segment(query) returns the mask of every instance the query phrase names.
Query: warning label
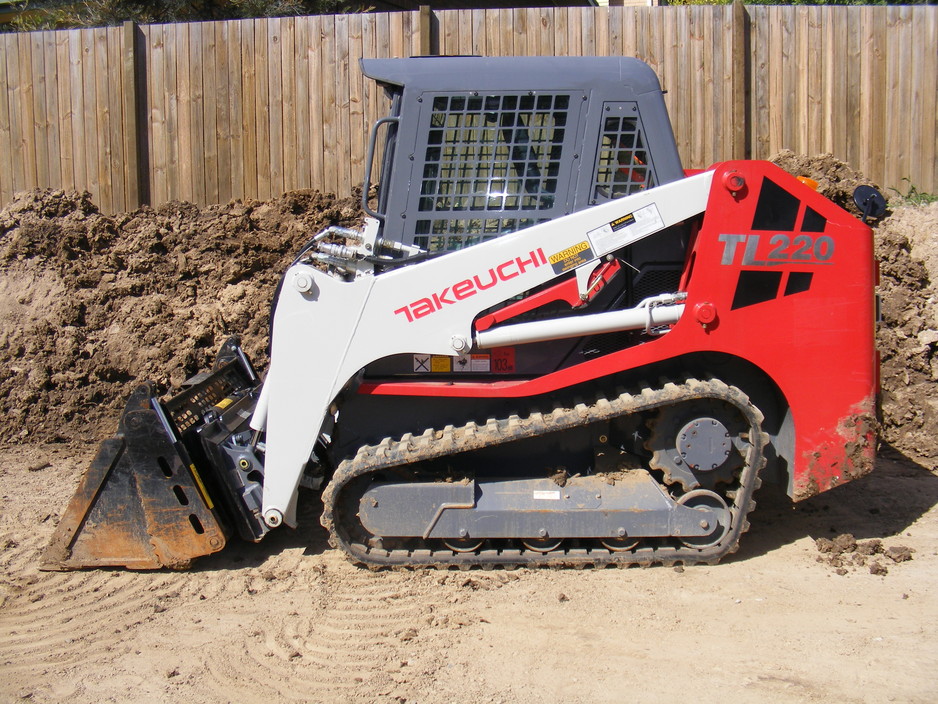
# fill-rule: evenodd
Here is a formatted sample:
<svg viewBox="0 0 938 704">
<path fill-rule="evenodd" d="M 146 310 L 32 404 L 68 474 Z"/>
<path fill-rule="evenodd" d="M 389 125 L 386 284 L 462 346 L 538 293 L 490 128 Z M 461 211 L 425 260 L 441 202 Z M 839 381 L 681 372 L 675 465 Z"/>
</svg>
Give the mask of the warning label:
<svg viewBox="0 0 938 704">
<path fill-rule="evenodd" d="M 413 371 L 419 373 L 479 373 L 484 374 L 496 372 L 503 373 L 515 373 L 515 348 L 507 347 L 494 349 L 489 353 L 476 353 L 452 357 L 440 355 L 413 354 Z"/>
<path fill-rule="evenodd" d="M 453 372 L 486 373 L 491 370 L 491 363 L 489 354 L 473 354 L 469 355 L 460 355 L 455 358 L 453 364 Z"/>
<path fill-rule="evenodd" d="M 653 203 L 623 216 L 613 221 L 587 233 L 589 243 L 596 252 L 600 255 L 610 252 L 630 244 L 665 227 L 656 205 Z"/>
<path fill-rule="evenodd" d="M 561 274 L 571 270 L 596 258 L 595 257 L 588 241 L 584 241 L 552 255 L 548 258 L 553 270 L 557 274 Z"/>
</svg>

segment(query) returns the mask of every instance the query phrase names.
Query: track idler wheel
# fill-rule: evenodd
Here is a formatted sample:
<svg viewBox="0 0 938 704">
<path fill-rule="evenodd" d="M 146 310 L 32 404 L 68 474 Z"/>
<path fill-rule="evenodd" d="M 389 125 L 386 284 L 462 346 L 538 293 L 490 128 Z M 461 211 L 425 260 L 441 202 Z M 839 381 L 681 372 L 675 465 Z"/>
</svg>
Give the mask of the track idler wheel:
<svg viewBox="0 0 938 704">
<path fill-rule="evenodd" d="M 701 489 L 686 493 L 678 499 L 678 503 L 690 508 L 705 508 L 712 509 L 719 517 L 715 525 L 704 525 L 711 522 L 702 520 L 700 528 L 712 530 L 709 534 L 702 536 L 686 536 L 680 538 L 681 542 L 688 547 L 701 549 L 717 545 L 729 531 L 731 527 L 731 513 L 724 499 L 714 492 Z"/>
</svg>

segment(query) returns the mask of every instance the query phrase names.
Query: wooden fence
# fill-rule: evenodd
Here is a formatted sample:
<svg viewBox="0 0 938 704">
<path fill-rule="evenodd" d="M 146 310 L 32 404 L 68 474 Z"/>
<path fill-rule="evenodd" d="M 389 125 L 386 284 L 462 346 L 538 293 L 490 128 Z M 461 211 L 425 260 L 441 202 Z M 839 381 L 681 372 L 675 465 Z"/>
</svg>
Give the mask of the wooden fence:
<svg viewBox="0 0 938 704">
<path fill-rule="evenodd" d="M 39 187 L 88 189 L 104 211 L 113 212 L 179 199 L 205 204 L 237 198 L 267 198 L 295 188 L 313 188 L 345 194 L 361 182 L 368 130 L 387 109 L 382 92 L 360 73 L 357 58 L 408 56 L 423 53 L 499 55 L 633 55 L 647 61 L 661 78 L 685 167 L 703 167 L 726 158 L 767 158 L 783 148 L 809 154 L 831 152 L 886 187 L 905 188 L 905 178 L 922 191 L 938 191 L 938 50 L 938 7 L 745 7 L 737 6 L 570 8 L 384 13 L 145 26 L 0 35 L 0 203 L 6 203 L 15 191 Z"/>
</svg>

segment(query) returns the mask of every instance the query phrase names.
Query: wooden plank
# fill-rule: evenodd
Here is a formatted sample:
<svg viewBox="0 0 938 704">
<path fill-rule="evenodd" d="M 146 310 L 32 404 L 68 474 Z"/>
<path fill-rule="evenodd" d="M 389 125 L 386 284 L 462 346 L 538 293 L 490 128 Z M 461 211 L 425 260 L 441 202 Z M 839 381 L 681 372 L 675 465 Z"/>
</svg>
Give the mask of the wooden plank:
<svg viewBox="0 0 938 704">
<path fill-rule="evenodd" d="M 894 158 L 895 177 L 898 183 L 904 178 L 912 179 L 911 166 L 914 156 L 914 124 L 918 115 L 914 89 L 912 79 L 915 75 L 914 66 L 920 59 L 913 54 L 913 6 L 896 6 L 897 18 L 897 31 L 894 38 L 899 40 L 898 71 L 900 87 L 898 104 L 908 106 L 903 119 L 897 114 L 896 128 L 898 147 L 897 152 L 890 152 L 891 162 Z M 932 51 L 938 51 L 938 47 L 932 46 Z M 919 183 L 911 182 L 919 188 Z"/>
<path fill-rule="evenodd" d="M 843 133 L 843 147 L 846 161 L 857 169 L 860 163 L 860 144 L 863 140 L 860 131 L 860 120 L 861 104 L 864 98 L 860 93 L 861 87 L 861 12 L 849 10 L 843 14 L 845 21 L 840 33 L 840 41 L 844 43 L 847 59 L 842 63 L 844 112 L 842 127 Z"/>
<path fill-rule="evenodd" d="M 23 134 L 23 86 L 19 46 L 20 34 L 9 34 L 10 39 L 5 54 L 7 61 L 7 72 L 9 83 L 9 151 L 11 163 L 9 185 L 12 194 L 27 188 L 25 170 L 25 140 Z"/>
<path fill-rule="evenodd" d="M 198 202 L 194 186 L 195 180 L 194 169 L 200 169 L 201 165 L 195 164 L 193 148 L 195 118 L 193 112 L 202 108 L 196 104 L 191 74 L 192 65 L 189 48 L 189 34 L 185 23 L 170 25 L 174 41 L 171 62 L 175 80 L 169 84 L 170 90 L 170 105 L 174 106 L 176 118 L 173 123 L 177 129 L 173 140 L 174 156 L 169 174 L 171 184 L 175 176 L 175 187 L 171 192 L 171 199 L 176 200 Z"/>
<path fill-rule="evenodd" d="M 258 198 L 257 129 L 257 103 L 258 99 L 257 78 L 256 29 L 255 25 L 258 20 L 248 20 L 238 24 L 241 31 L 241 89 L 242 125 L 241 142 L 243 158 L 241 198 Z"/>
<path fill-rule="evenodd" d="M 297 162 L 297 107 L 295 45 L 295 36 L 296 18 L 282 18 L 280 22 L 281 71 L 282 113 L 283 186 L 282 191 L 291 191 L 298 189 Z"/>
<path fill-rule="evenodd" d="M 503 9 L 494 11 L 498 30 L 499 56 L 511 56 L 515 55 L 514 46 L 514 38 L 513 19 L 514 11 L 510 9 Z"/>
<path fill-rule="evenodd" d="M 109 101 L 109 86 L 111 82 L 108 69 L 108 47 L 107 40 L 108 30 L 104 28 L 92 29 L 95 48 L 94 69 L 94 83 L 97 123 L 98 150 L 96 156 L 98 189 L 95 197 L 100 208 L 106 212 L 114 212 L 113 205 L 112 170 L 111 124 L 116 117 L 112 113 Z"/>
<path fill-rule="evenodd" d="M 55 44 L 56 87 L 57 93 L 59 142 L 60 148 L 59 155 L 61 179 L 61 188 L 68 190 L 75 189 L 74 166 L 74 147 L 72 139 L 71 81 L 70 76 L 69 51 L 69 33 L 63 31 L 53 33 Z M 4 142 L 0 135 L 0 154 L 3 154 Z M 1 42 L 0 53 L 5 53 Z M 4 70 L 0 67 L 0 78 Z M 0 92 L 0 100 L 4 96 Z"/>
<path fill-rule="evenodd" d="M 742 138 L 744 158 L 752 159 L 755 139 L 755 88 L 757 77 L 765 71 L 760 65 L 755 46 L 755 22 L 747 10 L 747 33 L 744 46 L 748 56 L 749 68 L 744 78 L 743 87 L 746 98 L 740 131 L 741 135 L 725 134 L 721 133 L 719 139 L 714 141 L 715 146 L 712 156 L 714 162 L 735 156 L 738 145 L 736 140 Z M 720 83 L 720 96 L 721 112 L 714 116 L 715 123 L 724 127 L 729 120 L 735 119 L 732 113 L 736 94 L 734 73 L 737 62 L 731 24 L 733 8 L 725 8 L 714 13 L 713 22 L 714 41 L 718 42 L 722 48 L 722 59 L 714 62 L 714 70 L 719 71 L 723 77 Z"/>
<path fill-rule="evenodd" d="M 455 11 L 444 10 L 435 13 L 438 23 L 438 35 L 440 55 L 453 55 L 457 53 L 458 39 L 458 21 L 454 20 Z"/>
<path fill-rule="evenodd" d="M 686 109 L 686 117 L 688 124 L 694 125 L 697 132 L 696 136 L 691 137 L 693 162 L 703 168 L 709 165 L 712 161 L 710 157 L 714 135 L 718 132 L 727 131 L 723 125 L 717 126 L 714 119 L 714 77 L 715 73 L 710 63 L 714 56 L 712 36 L 709 43 L 704 43 L 706 27 L 714 8 L 707 6 L 688 6 L 688 20 L 681 33 L 681 40 L 685 46 L 685 58 L 678 56 L 677 60 L 683 63 L 682 74 L 695 85 L 694 94 L 696 104 L 704 108 L 696 110 L 690 104 Z"/>
<path fill-rule="evenodd" d="M 905 94 L 904 75 L 906 65 L 903 42 L 899 36 L 903 30 L 903 17 L 900 8 L 892 6 L 887 8 L 886 61 L 886 91 L 890 96 L 892 109 L 887 111 L 884 125 L 886 134 L 884 156 L 884 170 L 883 185 L 887 188 L 899 188 L 902 184 L 901 179 L 908 175 L 900 173 L 897 163 L 904 155 L 904 132 L 907 128 L 907 123 L 910 107 Z"/>
<path fill-rule="evenodd" d="M 623 7 L 621 8 L 615 8 L 620 16 L 621 46 L 621 54 L 628 56 L 638 56 L 639 52 L 637 36 L 636 36 L 640 13 L 638 8 L 632 7 Z"/>
<path fill-rule="evenodd" d="M 334 16 L 322 16 L 320 69 L 321 91 L 321 130 L 323 161 L 323 169 L 321 187 L 327 192 L 336 192 L 338 185 L 337 162 L 340 157 L 337 148 L 338 129 L 337 122 L 338 118 L 336 109 L 335 22 Z M 389 24 L 394 24 L 392 17 Z"/>
<path fill-rule="evenodd" d="M 363 183 L 367 152 L 367 141 L 374 122 L 388 113 L 387 103 L 376 83 L 362 74 L 363 98 L 363 116 L 365 131 L 363 136 L 365 140 L 363 146 L 361 168 L 359 176 Z M 371 58 L 376 56 L 378 43 L 377 30 L 377 16 L 373 13 L 361 15 L 362 27 L 362 57 Z M 372 167 L 373 178 L 380 178 L 380 169 L 376 159 Z"/>
<path fill-rule="evenodd" d="M 744 159 L 748 157 L 746 145 L 748 124 L 746 118 L 748 110 L 748 99 L 747 67 L 751 59 L 751 52 L 746 52 L 747 38 L 747 24 L 750 18 L 742 2 L 737 2 L 732 5 L 730 17 L 731 27 L 729 54 L 733 59 L 731 66 L 730 104 L 727 111 L 730 121 L 726 122 L 717 121 L 717 124 L 730 124 L 731 135 L 726 155 L 738 159 Z"/>
<path fill-rule="evenodd" d="M 871 96 L 884 92 L 885 74 L 885 57 L 883 39 L 885 24 L 885 13 L 882 8 L 865 7 L 860 9 L 863 16 L 862 25 L 862 95 Z M 884 174 L 882 163 L 885 145 L 883 137 L 885 117 L 884 103 L 869 98 L 861 113 L 861 133 L 868 137 L 861 145 L 861 158 L 859 167 L 877 184 L 881 184 Z"/>
<path fill-rule="evenodd" d="M 282 47 L 282 23 L 280 18 L 267 18 L 267 41 L 268 63 L 267 81 L 268 85 L 267 100 L 269 120 L 269 130 L 267 134 L 267 141 L 270 157 L 269 175 L 270 183 L 270 192 L 268 197 L 275 198 L 281 196 L 284 191 L 284 106 Z"/>
<path fill-rule="evenodd" d="M 629 52 L 625 50 L 623 43 L 623 24 L 624 6 L 613 6 L 609 7 L 608 18 L 609 55 L 630 56 Z"/>
<path fill-rule="evenodd" d="M 37 90 L 32 68 L 33 61 L 31 39 L 28 33 L 19 34 L 18 41 L 19 67 L 22 84 L 21 102 L 22 120 L 20 127 L 20 138 L 22 147 L 24 183 L 21 188 L 28 189 L 35 188 L 39 185 L 37 167 L 37 149 L 35 133 L 36 116 L 35 103 L 35 94 Z"/>
<path fill-rule="evenodd" d="M 489 51 L 488 42 L 488 35 L 486 21 L 486 10 L 478 9 L 470 11 L 472 35 L 473 40 L 472 47 L 472 53 L 481 56 L 493 56 L 494 54 Z"/>
<path fill-rule="evenodd" d="M 132 22 L 126 22 L 122 25 L 116 46 L 118 54 L 117 65 L 121 65 L 121 89 L 119 97 L 121 108 L 121 149 L 123 156 L 122 174 L 123 194 L 122 210 L 133 210 L 143 203 L 143 190 L 141 182 L 140 139 L 145 137 L 140 128 L 140 111 L 138 101 L 138 92 L 140 88 L 137 79 L 137 44 L 138 38 L 136 25 Z"/>
<path fill-rule="evenodd" d="M 219 203 L 219 136 L 221 132 L 219 122 L 219 108 L 228 100 L 219 88 L 220 78 L 217 74 L 216 31 L 216 23 L 210 22 L 189 25 L 193 29 L 197 28 L 201 38 L 200 54 L 201 66 L 201 81 L 203 101 L 202 140 L 204 159 L 204 203 L 210 204 Z"/>
<path fill-rule="evenodd" d="M 919 58 L 913 65 L 912 82 L 918 95 L 917 99 L 920 109 L 912 115 L 916 118 L 911 131 L 914 141 L 912 148 L 913 158 L 910 167 L 912 181 L 921 192 L 935 193 L 938 188 L 938 106 L 938 53 L 934 50 L 938 45 L 938 12 L 926 7 L 917 7 L 912 10 L 913 55 Z"/>
<path fill-rule="evenodd" d="M 125 90 L 123 81 L 122 30 L 119 26 L 106 29 L 107 61 L 107 100 L 110 111 L 109 153 L 110 159 L 108 166 L 109 181 L 111 192 L 110 203 L 108 212 L 119 213 L 127 210 L 125 187 L 125 168 L 127 161 L 124 150 L 124 122 L 122 94 Z"/>
<path fill-rule="evenodd" d="M 521 8 L 518 15 L 523 18 L 524 30 L 520 37 L 523 37 L 523 55 L 528 56 L 538 56 L 540 40 L 539 33 L 540 29 L 539 20 L 539 13 L 537 8 Z"/>
<path fill-rule="evenodd" d="M 770 123 L 773 127 L 770 142 L 770 152 L 774 153 L 783 148 L 797 149 L 790 136 L 790 129 L 785 128 L 791 124 L 791 120 L 786 118 L 801 114 L 803 104 L 798 84 L 790 82 L 789 67 L 798 61 L 797 53 L 793 46 L 795 30 L 794 12 L 782 12 L 783 8 L 767 8 L 773 16 L 773 20 L 778 23 L 778 35 L 774 38 L 776 53 L 771 60 L 777 65 L 773 72 L 773 83 L 771 87 L 770 110 Z M 786 110 L 781 110 L 778 106 L 786 106 Z"/>
<path fill-rule="evenodd" d="M 0 34 L 0 208 L 11 199 L 14 191 L 13 184 L 13 157 L 11 141 L 10 102 L 13 81 L 7 70 L 7 57 L 12 51 L 14 34 Z"/>
<path fill-rule="evenodd" d="M 188 155 L 180 155 L 185 161 L 191 180 L 188 193 L 183 196 L 186 200 L 202 205 L 208 204 L 206 188 L 208 164 L 206 162 L 207 154 L 204 140 L 205 106 L 205 96 L 203 78 L 203 54 L 204 46 L 203 23 L 187 23 L 180 26 L 184 29 L 185 45 L 189 60 L 179 66 L 180 75 L 188 74 L 189 106 L 187 119 L 188 126 L 184 128 L 189 135 L 188 139 L 189 147 Z"/>
<path fill-rule="evenodd" d="M 801 130 L 803 134 L 802 139 L 806 153 L 816 154 L 827 151 L 824 146 L 828 141 L 829 124 L 824 109 L 825 100 L 823 80 L 823 41 L 822 30 L 828 8 L 815 6 L 804 8 L 808 26 L 807 37 L 807 74 L 808 78 L 807 103 L 807 119 L 802 121 Z"/>
<path fill-rule="evenodd" d="M 46 125 L 46 135 L 48 150 L 48 182 L 51 187 L 60 188 L 62 183 L 60 133 L 58 118 L 59 113 L 57 84 L 58 80 L 55 37 L 55 33 L 51 31 L 41 33 L 41 39 L 46 78 L 44 102 L 46 109 L 45 121 Z"/>
<path fill-rule="evenodd" d="M 252 28 L 242 21 L 224 22 L 224 26 L 228 34 L 227 58 L 229 97 L 229 132 L 231 136 L 229 152 L 230 164 L 230 179 L 231 189 L 229 198 L 242 200 L 245 196 L 245 182 L 244 139 L 245 129 L 244 118 L 246 111 L 244 107 L 245 89 L 242 80 L 244 72 L 242 61 L 242 47 L 246 34 L 251 34 Z"/>
<path fill-rule="evenodd" d="M 309 17 L 310 27 L 310 45 L 308 49 L 309 61 L 310 101 L 310 152 L 311 186 L 318 189 L 324 189 L 326 166 L 324 160 L 325 145 L 323 119 L 324 107 L 324 77 L 322 71 L 324 31 L 323 22 L 323 16 Z"/>
<path fill-rule="evenodd" d="M 362 15 L 349 16 L 348 43 L 346 61 L 348 68 L 349 98 L 349 150 L 350 186 L 357 187 L 361 185 L 363 178 L 366 146 L 367 126 L 364 113 L 364 77 L 361 71 L 358 58 L 364 55 L 364 42 L 362 24 Z"/>
<path fill-rule="evenodd" d="M 166 56 L 164 45 L 162 26 L 141 27 L 147 47 L 147 76 L 146 86 L 148 107 L 145 128 L 147 132 L 149 151 L 149 167 L 147 188 L 151 204 L 165 202 L 167 193 L 166 110 Z"/>
<path fill-rule="evenodd" d="M 591 13 L 594 17 L 595 49 L 597 56 L 610 56 L 609 19 L 609 8 L 602 6 L 594 9 Z"/>
<path fill-rule="evenodd" d="M 420 48 L 420 55 L 425 56 L 431 55 L 432 51 L 432 22 L 433 18 L 431 9 L 429 5 L 419 5 L 419 11 L 418 28 Z"/>
<path fill-rule="evenodd" d="M 405 47 L 403 23 L 402 21 L 404 13 L 396 12 L 388 14 L 390 52 L 392 57 L 406 57 L 407 53 Z M 331 31 L 334 38 L 334 17 L 328 26 Z"/>
<path fill-rule="evenodd" d="M 166 135 L 166 183 L 167 191 L 162 202 L 180 199 L 184 175 L 180 169 L 180 151 L 188 148 L 188 133 L 181 129 L 181 121 L 184 113 L 180 111 L 180 81 L 186 80 L 187 68 L 185 63 L 180 64 L 180 53 L 188 54 L 181 45 L 181 39 L 175 25 L 164 25 L 163 32 L 165 67 Z M 184 110 L 188 111 L 188 92 L 185 93 Z M 185 167 L 190 167 L 186 162 Z"/>
<path fill-rule="evenodd" d="M 419 55 L 419 38 L 417 34 L 417 12 L 405 12 L 401 14 L 403 33 L 405 41 L 404 52 L 401 56 L 410 57 Z"/>
<path fill-rule="evenodd" d="M 294 188 L 305 189 L 310 188 L 311 180 L 310 154 L 311 150 L 310 133 L 310 65 L 309 56 L 310 34 L 310 22 L 308 17 L 297 17 L 294 23 L 294 44 L 293 49 L 294 77 L 293 90 L 295 97 L 295 137 L 296 143 L 295 152 L 291 159 L 295 183 Z"/>
<path fill-rule="evenodd" d="M 464 56 L 472 54 L 472 35 L 471 10 L 453 10 L 456 17 L 456 22 L 458 30 L 457 35 L 457 54 Z"/>
<path fill-rule="evenodd" d="M 253 139 L 256 151 L 256 161 L 257 177 L 256 191 L 250 196 L 265 200 L 272 198 L 270 141 L 271 127 L 271 108 L 269 100 L 269 68 L 268 19 L 258 19 L 254 21 L 255 91 L 255 119 Z"/>
<path fill-rule="evenodd" d="M 350 140 L 350 117 L 349 28 L 348 15 L 335 15 L 334 61 L 336 146 L 335 161 L 335 169 L 337 177 L 336 193 L 342 197 L 351 194 L 352 179 L 349 150 Z M 416 13 L 400 13 L 405 22 L 416 15 Z M 411 37 L 409 27 L 403 36 Z"/>
<path fill-rule="evenodd" d="M 95 29 L 81 30 L 81 45 L 83 68 L 82 81 L 81 109 L 85 111 L 84 129 L 85 159 L 83 180 L 79 181 L 79 187 L 88 190 L 96 201 L 100 200 L 100 185 L 98 169 L 101 147 L 99 136 L 100 117 L 99 112 L 101 107 L 97 104 L 95 48 Z"/>
<path fill-rule="evenodd" d="M 233 93 L 232 84 L 236 69 L 232 69 L 230 45 L 236 43 L 230 31 L 235 22 L 222 21 L 214 23 L 215 45 L 214 68 L 214 81 L 216 97 L 216 117 L 217 135 L 216 139 L 218 159 L 217 180 L 217 203 L 227 203 L 233 198 L 232 179 L 233 162 L 232 157 L 233 131 L 236 118 L 232 118 L 232 107 Z"/>
</svg>

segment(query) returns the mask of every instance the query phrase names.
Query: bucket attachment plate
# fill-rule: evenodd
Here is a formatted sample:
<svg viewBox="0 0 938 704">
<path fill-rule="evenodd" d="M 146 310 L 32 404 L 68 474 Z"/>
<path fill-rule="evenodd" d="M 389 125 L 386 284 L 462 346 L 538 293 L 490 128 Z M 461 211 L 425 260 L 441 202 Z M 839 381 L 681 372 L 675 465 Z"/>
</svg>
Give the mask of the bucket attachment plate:
<svg viewBox="0 0 938 704">
<path fill-rule="evenodd" d="M 44 553 L 41 568 L 45 570 L 65 570 L 119 565 L 131 569 L 187 568 L 193 558 L 217 552 L 226 545 L 227 535 L 218 510 L 183 445 L 177 441 L 149 382 L 134 389 L 121 418 L 117 435 L 103 442 L 60 521 L 52 540 Z"/>
</svg>

